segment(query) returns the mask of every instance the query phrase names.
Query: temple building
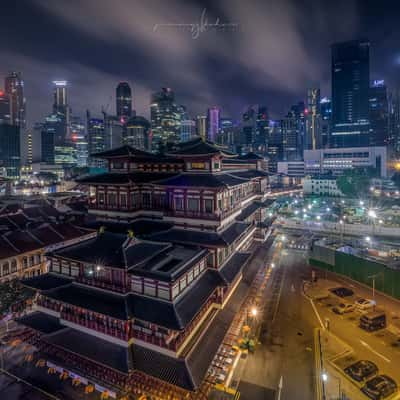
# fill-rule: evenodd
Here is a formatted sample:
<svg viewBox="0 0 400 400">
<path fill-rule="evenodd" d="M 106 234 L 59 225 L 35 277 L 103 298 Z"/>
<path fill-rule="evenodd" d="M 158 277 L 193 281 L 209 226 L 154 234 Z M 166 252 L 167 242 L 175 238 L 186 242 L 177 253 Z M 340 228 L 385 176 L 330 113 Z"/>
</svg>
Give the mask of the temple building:
<svg viewBox="0 0 400 400">
<path fill-rule="evenodd" d="M 94 157 L 106 160 L 109 172 L 81 179 L 79 184 L 88 186 L 91 196 L 89 212 L 106 228 L 100 228 L 96 235 L 47 252 L 48 273 L 23 280 L 24 285 L 37 290 L 36 311 L 19 320 L 35 333 L 37 348 L 53 363 L 86 379 L 116 391 L 121 390 L 144 376 L 193 393 L 199 390 L 209 367 L 258 267 L 248 268 L 255 241 L 265 241 L 269 234 L 269 222 L 266 212 L 268 185 L 268 175 L 263 170 L 242 168 L 223 170 L 223 161 L 237 156 L 202 138 L 180 144 L 173 152 L 160 156 L 126 146 L 96 154 Z M 114 225 L 127 227 L 123 234 L 106 227 Z M 258 158 L 251 165 L 257 167 Z"/>
</svg>

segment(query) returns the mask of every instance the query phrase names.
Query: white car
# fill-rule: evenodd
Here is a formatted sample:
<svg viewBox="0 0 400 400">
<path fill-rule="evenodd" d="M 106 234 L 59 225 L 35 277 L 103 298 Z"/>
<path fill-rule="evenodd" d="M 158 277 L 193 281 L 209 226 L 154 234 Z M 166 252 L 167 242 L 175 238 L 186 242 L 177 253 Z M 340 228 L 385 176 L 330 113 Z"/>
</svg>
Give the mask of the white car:
<svg viewBox="0 0 400 400">
<path fill-rule="evenodd" d="M 376 304 L 376 303 L 374 300 L 361 298 L 362 299 L 358 299 L 355 303 L 357 310 L 361 311 L 365 311 L 373 309 Z"/>
</svg>

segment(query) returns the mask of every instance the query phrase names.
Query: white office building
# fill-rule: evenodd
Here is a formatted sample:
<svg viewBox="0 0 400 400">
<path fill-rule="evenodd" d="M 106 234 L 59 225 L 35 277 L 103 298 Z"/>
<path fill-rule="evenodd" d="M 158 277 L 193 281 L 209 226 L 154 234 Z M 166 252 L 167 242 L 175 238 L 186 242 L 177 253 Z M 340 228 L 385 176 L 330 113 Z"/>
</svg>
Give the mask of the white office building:
<svg viewBox="0 0 400 400">
<path fill-rule="evenodd" d="M 335 175 L 339 175 L 343 173 L 344 170 L 354 168 L 371 167 L 376 168 L 382 178 L 387 176 L 387 151 L 386 147 L 381 146 L 379 147 L 367 147 L 345 148 L 336 148 L 312 150 L 304 150 L 304 171 L 305 175 L 313 175 L 324 174 L 331 172 Z"/>
</svg>

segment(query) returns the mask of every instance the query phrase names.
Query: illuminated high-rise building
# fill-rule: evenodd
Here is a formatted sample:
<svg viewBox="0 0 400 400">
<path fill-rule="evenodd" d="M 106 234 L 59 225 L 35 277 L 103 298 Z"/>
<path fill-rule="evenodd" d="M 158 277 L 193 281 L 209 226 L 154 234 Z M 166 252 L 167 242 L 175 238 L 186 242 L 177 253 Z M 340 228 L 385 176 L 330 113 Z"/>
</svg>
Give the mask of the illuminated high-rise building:
<svg viewBox="0 0 400 400">
<path fill-rule="evenodd" d="M 132 116 L 132 92 L 130 86 L 127 82 L 120 82 L 116 89 L 116 112 L 117 116 L 126 120 Z"/>
<path fill-rule="evenodd" d="M 268 145 L 269 127 L 269 118 L 268 107 L 259 105 L 256 122 L 256 127 L 255 150 L 261 153 L 266 154 Z"/>
<path fill-rule="evenodd" d="M 387 88 L 383 80 L 375 80 L 370 87 L 369 106 L 370 134 L 370 146 L 387 146 L 393 144 L 389 139 L 389 109 Z"/>
<path fill-rule="evenodd" d="M 20 127 L 23 132 L 26 127 L 26 101 L 24 95 L 24 82 L 19 72 L 12 72 L 5 77 L 5 93 L 8 95 L 10 103 L 10 121 L 11 125 L 15 125 Z"/>
<path fill-rule="evenodd" d="M 196 118 L 196 129 L 197 135 L 203 138 L 204 139 L 206 139 L 207 135 L 207 116 L 203 115 L 198 115 Z"/>
<path fill-rule="evenodd" d="M 71 117 L 71 141 L 75 148 L 76 158 L 76 163 L 78 167 L 83 167 L 87 166 L 88 156 L 88 143 L 85 124 L 80 117 Z"/>
<path fill-rule="evenodd" d="M 12 178 L 18 178 L 20 173 L 20 126 L 4 123 L 0 125 L 0 168 L 5 168 L 7 177 Z"/>
<path fill-rule="evenodd" d="M 88 147 L 88 166 L 96 168 L 103 168 L 107 165 L 104 160 L 92 157 L 93 154 L 101 152 L 109 149 L 108 146 L 109 141 L 106 139 L 104 120 L 97 118 L 92 118 L 90 113 L 91 112 L 87 111 L 87 125 Z"/>
<path fill-rule="evenodd" d="M 333 44 L 332 49 L 332 129 L 330 137 L 331 141 L 331 147 L 351 147 L 368 146 L 370 142 L 369 137 L 369 90 L 370 86 L 369 71 L 369 42 L 364 40 L 357 40 L 348 42 Z"/>
<path fill-rule="evenodd" d="M 2 90 L 0 90 L 0 124 L 11 124 L 10 105 L 10 99 L 8 95 Z"/>
<path fill-rule="evenodd" d="M 329 142 L 330 135 L 331 129 L 332 111 L 332 107 L 331 100 L 326 97 L 325 97 L 320 100 L 321 119 L 321 147 L 324 148 L 328 146 Z"/>
<path fill-rule="evenodd" d="M 150 109 L 151 113 L 151 126 L 153 142 L 152 149 L 154 151 L 161 150 L 165 146 L 169 148 L 180 141 L 180 127 L 182 111 L 182 107 L 177 105 L 175 102 L 175 97 L 173 91 L 169 88 L 162 88 L 161 92 L 154 93 L 151 97 L 151 105 Z"/>
<path fill-rule="evenodd" d="M 315 150 L 321 147 L 321 118 L 320 95 L 320 88 L 309 88 L 307 92 L 307 109 L 305 110 L 306 122 L 306 127 L 304 145 L 304 149 Z"/>
<path fill-rule="evenodd" d="M 145 118 L 141 116 L 136 115 L 128 120 L 126 124 L 126 130 L 124 134 L 123 140 L 123 144 L 129 145 L 137 149 L 147 151 L 151 150 L 151 137 L 150 122 Z"/>
<path fill-rule="evenodd" d="M 215 142 L 220 129 L 220 109 L 215 106 L 208 109 L 207 118 L 207 139 L 213 142 Z"/>
</svg>

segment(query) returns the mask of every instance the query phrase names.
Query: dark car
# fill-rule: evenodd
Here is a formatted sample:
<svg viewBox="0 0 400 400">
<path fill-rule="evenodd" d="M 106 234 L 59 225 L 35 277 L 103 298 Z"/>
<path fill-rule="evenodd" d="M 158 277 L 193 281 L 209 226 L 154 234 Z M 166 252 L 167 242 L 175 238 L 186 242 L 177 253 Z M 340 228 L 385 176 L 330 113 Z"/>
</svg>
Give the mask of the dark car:
<svg viewBox="0 0 400 400">
<path fill-rule="evenodd" d="M 366 380 L 377 374 L 378 370 L 377 366 L 373 362 L 366 360 L 360 360 L 344 369 L 344 372 L 357 382 L 361 382 Z"/>
<path fill-rule="evenodd" d="M 360 328 L 361 328 L 368 331 L 374 331 L 378 330 L 383 329 L 385 328 L 387 323 L 386 320 L 386 314 L 382 311 L 374 311 L 361 316 L 359 323 Z"/>
<path fill-rule="evenodd" d="M 384 399 L 388 397 L 397 391 L 397 384 L 393 379 L 386 375 L 378 375 L 366 382 L 366 384 L 360 389 L 365 395 L 374 400 L 379 400 Z"/>
<path fill-rule="evenodd" d="M 341 298 L 348 297 L 352 296 L 354 293 L 351 289 L 344 287 L 338 287 L 336 288 L 330 289 L 330 291 Z"/>
</svg>

